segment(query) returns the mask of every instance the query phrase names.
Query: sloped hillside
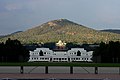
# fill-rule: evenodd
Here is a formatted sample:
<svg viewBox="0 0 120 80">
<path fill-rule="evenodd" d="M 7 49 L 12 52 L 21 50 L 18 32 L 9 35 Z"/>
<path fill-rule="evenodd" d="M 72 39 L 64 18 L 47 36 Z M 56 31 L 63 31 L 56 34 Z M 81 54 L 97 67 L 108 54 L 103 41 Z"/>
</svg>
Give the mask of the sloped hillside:
<svg viewBox="0 0 120 80">
<path fill-rule="evenodd" d="M 81 25 L 78 24 L 73 22 L 66 19 L 60 19 L 56 20 L 50 21 L 41 25 L 25 31 L 23 32 L 18 33 L 11 35 L 11 36 L 0 39 L 1 41 L 5 41 L 7 38 L 16 39 L 20 40 L 22 43 L 39 43 L 44 42 L 42 43 L 51 42 L 57 42 L 58 40 L 62 40 L 66 42 L 70 42 L 83 43 L 98 43 L 102 41 L 104 42 L 113 41 L 120 41 L 120 34 L 118 34 L 107 32 L 103 32 L 92 29 L 85 26 Z"/>
</svg>

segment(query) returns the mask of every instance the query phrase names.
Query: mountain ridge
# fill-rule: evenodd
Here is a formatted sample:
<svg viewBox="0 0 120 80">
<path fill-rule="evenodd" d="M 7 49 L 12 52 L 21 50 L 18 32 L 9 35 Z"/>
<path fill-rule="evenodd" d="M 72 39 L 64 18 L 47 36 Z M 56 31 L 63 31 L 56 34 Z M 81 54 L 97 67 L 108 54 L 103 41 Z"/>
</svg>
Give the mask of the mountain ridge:
<svg viewBox="0 0 120 80">
<path fill-rule="evenodd" d="M 5 41 L 7 38 L 16 39 L 20 40 L 21 42 L 26 44 L 27 43 L 43 43 L 52 42 L 56 42 L 60 40 L 67 42 L 80 43 L 100 43 L 101 41 L 105 42 L 112 41 L 110 40 L 115 41 L 120 41 L 120 34 L 111 33 L 107 32 L 103 32 L 89 28 L 85 26 L 75 23 L 66 19 L 57 19 L 59 20 L 55 20 L 49 21 L 47 22 L 42 24 L 42 25 L 37 26 L 31 29 L 29 29 L 23 32 L 18 33 L 11 35 L 8 37 L 2 38 L 0 41 Z"/>
<path fill-rule="evenodd" d="M 106 30 L 101 30 L 99 31 L 110 32 L 120 34 L 120 30 L 118 29 L 104 29 Z"/>
<path fill-rule="evenodd" d="M 9 37 L 7 36 L 13 35 L 17 33 L 24 32 L 22 31 L 18 31 L 14 32 L 10 34 L 4 35 L 0 35 L 0 38 Z"/>
</svg>

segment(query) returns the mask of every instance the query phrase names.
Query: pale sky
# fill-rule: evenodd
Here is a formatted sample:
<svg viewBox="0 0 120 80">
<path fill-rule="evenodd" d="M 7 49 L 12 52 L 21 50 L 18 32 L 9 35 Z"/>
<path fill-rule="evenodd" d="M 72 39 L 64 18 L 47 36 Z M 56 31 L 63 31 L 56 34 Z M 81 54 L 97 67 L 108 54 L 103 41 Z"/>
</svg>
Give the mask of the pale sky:
<svg viewBox="0 0 120 80">
<path fill-rule="evenodd" d="M 97 29 L 95 30 L 108 29 L 120 29 L 120 0 L 0 0 L 0 35 L 7 34 L 18 31 L 24 31 L 26 30 L 42 24 L 43 23 L 53 20 L 64 18 L 77 23 L 80 24 L 84 25 L 90 28 Z"/>
</svg>

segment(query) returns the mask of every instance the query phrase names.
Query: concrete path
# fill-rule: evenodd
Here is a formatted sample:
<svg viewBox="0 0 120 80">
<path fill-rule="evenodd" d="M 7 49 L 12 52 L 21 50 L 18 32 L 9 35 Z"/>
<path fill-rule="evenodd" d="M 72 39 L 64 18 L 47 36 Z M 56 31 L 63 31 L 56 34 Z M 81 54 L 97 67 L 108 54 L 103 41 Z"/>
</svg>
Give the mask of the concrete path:
<svg viewBox="0 0 120 80">
<path fill-rule="evenodd" d="M 3 79 L 13 78 L 14 79 L 49 79 L 47 78 L 52 79 L 61 79 L 59 78 L 66 79 L 95 79 L 110 80 L 120 80 L 120 75 L 118 74 L 65 74 L 67 73 L 63 74 L 54 74 L 50 73 L 52 74 L 0 74 L 0 78 Z"/>
</svg>

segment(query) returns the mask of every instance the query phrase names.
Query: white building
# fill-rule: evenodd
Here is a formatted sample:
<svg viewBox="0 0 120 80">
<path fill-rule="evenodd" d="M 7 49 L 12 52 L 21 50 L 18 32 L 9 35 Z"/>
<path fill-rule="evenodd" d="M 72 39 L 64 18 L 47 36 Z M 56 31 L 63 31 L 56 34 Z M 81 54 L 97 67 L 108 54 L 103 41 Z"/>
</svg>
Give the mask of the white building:
<svg viewBox="0 0 120 80">
<path fill-rule="evenodd" d="M 55 50 L 51 50 L 48 48 L 36 48 L 36 50 L 32 51 L 30 51 L 30 57 L 29 62 L 36 61 L 41 61 L 56 62 L 68 62 L 81 61 L 92 62 L 92 57 L 93 51 L 86 52 L 88 51 L 84 50 L 84 48 L 71 48 L 71 50 L 57 50 L 53 51 Z"/>
<path fill-rule="evenodd" d="M 36 48 L 36 50 L 32 51 L 30 51 L 30 59 L 29 60 L 30 62 L 35 61 L 43 61 L 54 62 L 55 61 L 60 62 L 64 62 L 64 61 L 68 62 L 79 61 L 83 61 L 92 62 L 92 55 L 93 51 L 86 52 L 88 51 L 84 50 L 84 48 L 71 48 L 71 50 L 67 50 L 65 49 L 66 43 L 61 41 L 60 39 L 57 44 L 56 42 L 56 49 L 55 50 L 51 50 L 48 48 Z"/>
</svg>

